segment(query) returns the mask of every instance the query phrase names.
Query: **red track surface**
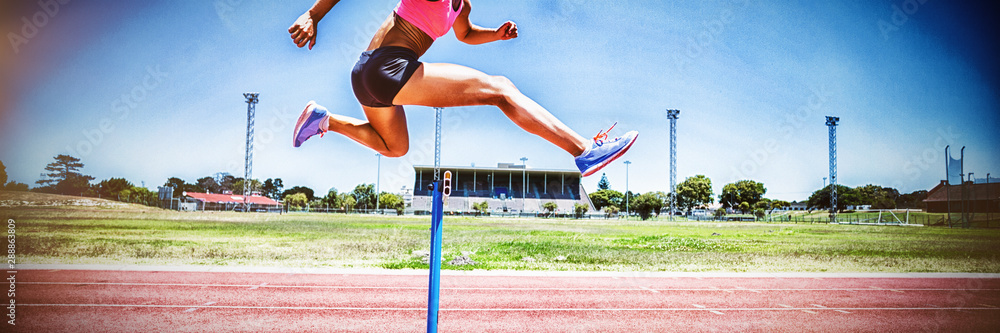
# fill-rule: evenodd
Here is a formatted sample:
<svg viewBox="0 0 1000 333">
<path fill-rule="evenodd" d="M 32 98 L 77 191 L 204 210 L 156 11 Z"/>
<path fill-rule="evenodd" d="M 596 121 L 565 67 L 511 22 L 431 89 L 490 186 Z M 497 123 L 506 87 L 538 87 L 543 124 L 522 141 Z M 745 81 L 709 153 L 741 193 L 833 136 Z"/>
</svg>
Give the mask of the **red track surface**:
<svg viewBox="0 0 1000 333">
<path fill-rule="evenodd" d="M 929 331 L 1000 332 L 1000 278 L 707 278 L 687 277 L 667 278 L 442 276 L 440 330 L 444 332 L 497 331 L 577 332 L 606 331 L 658 332 L 663 331 L 878 331 Z M 49 270 L 21 270 L 17 276 L 17 329 L 26 332 L 213 332 L 246 331 L 256 332 L 361 331 L 420 332 L 425 330 L 427 291 L 427 276 L 311 274 Z"/>
</svg>

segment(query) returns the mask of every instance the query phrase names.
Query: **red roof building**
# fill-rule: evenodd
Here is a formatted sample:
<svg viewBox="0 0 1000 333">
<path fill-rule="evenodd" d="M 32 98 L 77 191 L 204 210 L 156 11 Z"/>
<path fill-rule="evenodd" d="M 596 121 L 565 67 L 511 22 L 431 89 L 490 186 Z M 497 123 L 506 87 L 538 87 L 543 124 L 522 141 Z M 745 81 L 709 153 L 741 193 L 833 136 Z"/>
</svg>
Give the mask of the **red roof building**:
<svg viewBox="0 0 1000 333">
<path fill-rule="evenodd" d="M 197 204 L 197 210 L 243 210 L 244 199 L 244 195 L 206 193 L 188 192 L 183 192 L 185 202 L 192 202 Z M 264 211 L 279 210 L 283 207 L 282 203 L 267 197 L 256 195 L 250 195 L 249 200 L 252 211 Z"/>
<path fill-rule="evenodd" d="M 970 213 L 996 213 L 1000 212 L 1000 183 L 975 183 L 967 182 L 961 185 L 948 185 L 943 181 L 928 192 L 928 196 L 924 201 L 927 207 L 926 211 L 930 213 L 943 213 L 947 212 L 958 213 L 964 212 L 963 207 Z"/>
</svg>

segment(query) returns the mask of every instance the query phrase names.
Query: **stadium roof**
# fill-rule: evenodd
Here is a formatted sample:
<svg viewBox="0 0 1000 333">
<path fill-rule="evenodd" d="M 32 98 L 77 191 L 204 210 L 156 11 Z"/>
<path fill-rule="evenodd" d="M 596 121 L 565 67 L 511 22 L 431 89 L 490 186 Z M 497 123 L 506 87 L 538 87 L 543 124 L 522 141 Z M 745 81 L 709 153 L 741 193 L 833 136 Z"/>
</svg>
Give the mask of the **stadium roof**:
<svg viewBox="0 0 1000 333">
<path fill-rule="evenodd" d="M 523 165 L 517 165 L 509 163 L 499 163 L 497 167 L 460 166 L 440 166 L 441 170 L 464 171 L 509 171 L 520 172 L 524 170 L 531 173 L 549 173 L 574 174 L 578 176 L 582 173 L 578 170 L 539 169 L 528 168 Z M 414 170 L 433 170 L 434 166 L 430 165 L 413 165 Z"/>
<path fill-rule="evenodd" d="M 244 196 L 240 195 L 207 193 L 187 192 L 183 192 L 184 195 L 203 202 L 220 203 L 244 203 Z M 251 195 L 249 198 L 250 204 L 265 205 L 280 205 L 282 204 L 270 198 L 262 196 Z"/>
</svg>

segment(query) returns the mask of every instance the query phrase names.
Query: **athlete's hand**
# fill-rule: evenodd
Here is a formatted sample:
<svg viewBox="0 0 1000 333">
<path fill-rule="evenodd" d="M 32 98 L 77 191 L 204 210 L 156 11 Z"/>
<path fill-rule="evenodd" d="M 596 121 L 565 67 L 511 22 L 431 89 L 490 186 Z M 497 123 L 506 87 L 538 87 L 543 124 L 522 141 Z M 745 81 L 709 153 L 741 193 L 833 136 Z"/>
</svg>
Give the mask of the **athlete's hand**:
<svg viewBox="0 0 1000 333">
<path fill-rule="evenodd" d="M 315 22 L 308 11 L 300 16 L 288 30 L 294 43 L 300 48 L 308 44 L 308 48 L 311 50 L 316 43 L 316 39 L 317 31 Z"/>
<path fill-rule="evenodd" d="M 518 34 L 516 23 L 512 22 L 513 21 L 508 21 L 501 26 L 497 29 L 496 36 L 498 40 L 507 40 L 519 37 Z"/>
</svg>

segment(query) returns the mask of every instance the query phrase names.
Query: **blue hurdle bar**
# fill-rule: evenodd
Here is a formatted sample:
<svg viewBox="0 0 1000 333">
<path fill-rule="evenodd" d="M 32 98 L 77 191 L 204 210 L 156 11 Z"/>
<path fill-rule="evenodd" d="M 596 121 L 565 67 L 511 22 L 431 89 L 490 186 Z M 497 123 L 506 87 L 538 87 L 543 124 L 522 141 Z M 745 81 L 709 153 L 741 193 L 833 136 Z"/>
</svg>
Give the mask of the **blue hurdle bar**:
<svg viewBox="0 0 1000 333">
<path fill-rule="evenodd" d="M 440 281 L 442 230 L 441 226 L 443 217 L 443 197 L 441 187 L 441 181 L 432 182 L 432 214 L 431 235 L 430 266 L 428 300 L 427 332 L 432 333 L 437 332 L 439 301 Z"/>
</svg>

